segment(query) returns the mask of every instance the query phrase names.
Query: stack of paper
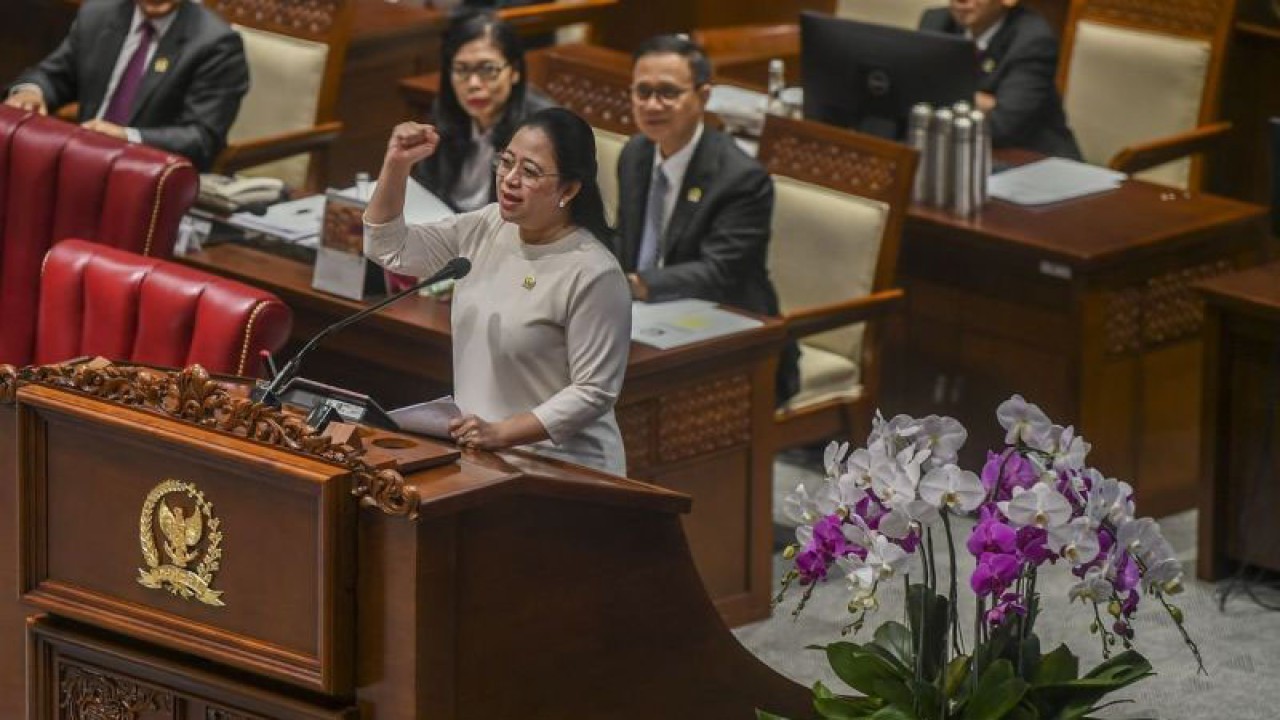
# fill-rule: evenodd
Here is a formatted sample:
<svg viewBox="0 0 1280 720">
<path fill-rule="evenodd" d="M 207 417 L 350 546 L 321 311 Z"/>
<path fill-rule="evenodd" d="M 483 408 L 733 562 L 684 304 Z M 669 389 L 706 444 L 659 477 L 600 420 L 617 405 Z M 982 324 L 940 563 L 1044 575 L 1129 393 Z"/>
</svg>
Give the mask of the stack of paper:
<svg viewBox="0 0 1280 720">
<path fill-rule="evenodd" d="M 325 199 L 325 195 L 313 195 L 296 200 L 278 203 L 267 208 L 266 213 L 260 216 L 245 212 L 234 213 L 228 220 L 231 225 L 244 229 L 268 234 L 289 242 L 300 242 L 318 235 L 322 223 Z"/>
<path fill-rule="evenodd" d="M 633 303 L 631 340 L 660 349 L 667 349 L 726 335 L 762 325 L 761 321 L 717 307 L 715 303 L 694 299 L 688 299 L 662 303 Z"/>
<path fill-rule="evenodd" d="M 451 216 L 455 214 L 449 206 L 411 177 L 407 185 L 404 218 L 407 224 L 417 224 L 437 221 Z M 364 183 L 367 187 L 356 186 L 338 191 L 336 193 L 351 200 L 367 202 L 377 185 L 376 181 Z"/>
<path fill-rule="evenodd" d="M 404 407 L 389 411 L 388 415 L 400 429 L 409 432 L 442 439 L 450 440 L 449 423 L 454 419 L 460 417 L 462 413 L 455 403 L 452 396 L 446 396 L 430 401 Z"/>
<path fill-rule="evenodd" d="M 994 175 L 990 178 L 988 190 L 991 197 L 1022 205 L 1038 205 L 1057 202 L 1115 189 L 1128 177 L 1122 172 L 1061 158 L 1047 158 L 1042 160 L 1007 170 Z"/>
<path fill-rule="evenodd" d="M 734 134 L 743 133 L 757 137 L 761 134 L 766 112 L 768 97 L 763 93 L 729 85 L 713 85 L 707 106 L 707 110 L 717 114 L 725 124 L 728 131 Z"/>
</svg>

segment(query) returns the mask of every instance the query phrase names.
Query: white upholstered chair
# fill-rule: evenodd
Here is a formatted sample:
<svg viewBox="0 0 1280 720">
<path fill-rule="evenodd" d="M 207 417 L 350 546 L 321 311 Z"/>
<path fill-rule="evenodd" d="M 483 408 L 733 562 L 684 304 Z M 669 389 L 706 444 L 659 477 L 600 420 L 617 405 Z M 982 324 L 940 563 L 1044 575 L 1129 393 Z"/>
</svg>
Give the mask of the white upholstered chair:
<svg viewBox="0 0 1280 720">
<path fill-rule="evenodd" d="M 943 6 L 947 3 L 938 0 L 836 0 L 833 14 L 838 17 L 865 22 L 869 22 L 916 30 L 924 10 Z"/>
<path fill-rule="evenodd" d="M 1199 189 L 1202 175 L 1201 160 L 1197 155 L 1212 147 L 1231 127 L 1226 123 L 1216 123 L 1227 36 L 1235 7 L 1235 0 L 1192 0 L 1174 3 L 1163 0 L 1074 0 L 1064 34 L 1058 81 L 1063 90 L 1067 116 L 1087 161 L 1133 173 L 1144 179 L 1174 187 Z"/>
<path fill-rule="evenodd" d="M 230 129 L 228 146 L 215 164 L 216 172 L 278 177 L 294 188 L 320 189 L 325 181 L 325 150 L 339 135 L 343 125 L 335 120 L 339 80 L 351 31 L 355 0 L 329 0 L 302 3 L 289 0 L 206 0 L 206 4 L 233 24 L 243 37 L 250 71 L 250 89 L 243 102 L 237 120 Z"/>
<path fill-rule="evenodd" d="M 628 139 L 626 136 L 599 128 L 593 128 L 598 165 L 597 180 L 605 207 L 606 217 L 611 226 L 616 223 L 619 198 L 618 165 L 620 154 Z"/>
<path fill-rule="evenodd" d="M 769 117 L 760 142 L 760 160 L 775 179 L 775 203 L 768 263 L 789 335 L 801 344 L 801 391 L 776 413 L 776 444 L 779 449 L 812 443 L 827 438 L 865 437 L 879 395 L 879 359 L 887 316 L 902 299 L 902 292 L 894 286 L 900 238 L 917 157 L 914 151 L 902 145 L 817 123 Z"/>
</svg>

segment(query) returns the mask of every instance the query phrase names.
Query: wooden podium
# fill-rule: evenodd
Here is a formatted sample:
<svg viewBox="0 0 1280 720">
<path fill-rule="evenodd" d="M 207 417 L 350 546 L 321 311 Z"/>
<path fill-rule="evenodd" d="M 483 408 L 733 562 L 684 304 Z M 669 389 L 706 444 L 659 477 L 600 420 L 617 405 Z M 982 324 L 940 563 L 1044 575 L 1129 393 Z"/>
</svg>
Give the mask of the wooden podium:
<svg viewBox="0 0 1280 720">
<path fill-rule="evenodd" d="M 372 719 L 750 717 L 757 706 L 796 717 L 809 715 L 809 693 L 758 662 L 731 636 L 703 590 L 680 524 L 690 499 L 671 491 L 513 452 L 497 456 L 387 433 L 365 437 L 363 451 L 315 435 L 298 419 L 247 401 L 237 386 L 208 379 L 198 367 L 178 372 L 90 364 L 15 370 L 0 366 L 0 489 L 3 494 L 0 623 L 0 717 L 33 718 Z M 428 468 L 402 473 L 406 457 Z"/>
</svg>

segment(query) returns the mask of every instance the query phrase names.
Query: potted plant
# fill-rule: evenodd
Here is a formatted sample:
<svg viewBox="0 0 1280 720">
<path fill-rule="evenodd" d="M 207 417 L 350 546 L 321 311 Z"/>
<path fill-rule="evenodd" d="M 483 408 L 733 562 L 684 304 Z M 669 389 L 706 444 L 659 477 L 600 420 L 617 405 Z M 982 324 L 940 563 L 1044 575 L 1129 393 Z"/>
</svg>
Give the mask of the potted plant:
<svg viewBox="0 0 1280 720">
<path fill-rule="evenodd" d="M 839 574 L 849 582 L 851 619 L 845 633 L 859 633 L 878 607 L 877 590 L 894 581 L 906 585 L 905 622 L 883 621 L 864 642 L 838 641 L 824 647 L 834 673 L 860 695 L 840 695 L 818 682 L 814 688 L 814 706 L 820 717 L 886 720 L 1070 720 L 1086 718 L 1107 704 L 1106 696 L 1152 674 L 1149 662 L 1133 648 L 1132 616 L 1145 594 L 1168 612 L 1203 671 L 1199 651 L 1184 627 L 1182 613 L 1168 598 L 1181 590 L 1182 568 L 1154 520 L 1135 517 L 1132 487 L 1085 464 L 1090 445 L 1070 427 L 1055 426 L 1039 408 L 1016 395 L 1000 405 L 996 416 L 1006 432 L 1006 448 L 989 456 L 979 475 L 955 464 L 968 432 L 952 417 L 876 417 L 866 446 L 850 451 L 847 444 L 828 446 L 824 459 L 826 479 L 815 491 L 799 487 L 786 501 L 786 512 L 798 521 L 797 543 L 786 550 L 795 565 L 785 576 L 777 601 L 799 586 L 798 615 L 818 584 Z M 1064 644 L 1045 653 L 1034 631 L 1040 608 L 1037 580 L 1042 571 L 1069 572 L 1076 578 L 1069 595 L 1087 608 L 1090 631 L 1102 647 L 1104 662 L 1081 674 L 1078 659 Z M 977 596 L 973 618 L 960 618 L 957 602 L 961 591 L 957 553 L 970 552 L 977 562 L 963 589 Z M 941 581 L 934 545 L 944 540 L 949 573 Z M 957 516 L 977 517 L 967 538 L 958 537 Z"/>
</svg>

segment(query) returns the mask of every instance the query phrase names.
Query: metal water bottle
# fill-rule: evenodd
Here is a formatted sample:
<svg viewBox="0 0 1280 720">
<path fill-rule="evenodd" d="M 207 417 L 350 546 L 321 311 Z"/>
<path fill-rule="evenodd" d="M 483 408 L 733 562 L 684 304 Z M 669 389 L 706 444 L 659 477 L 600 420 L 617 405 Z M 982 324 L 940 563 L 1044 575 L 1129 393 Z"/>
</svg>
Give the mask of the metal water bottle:
<svg viewBox="0 0 1280 720">
<path fill-rule="evenodd" d="M 766 113 L 784 117 L 789 114 L 782 97 L 782 93 L 785 88 L 785 68 L 784 61 L 779 58 L 769 60 L 768 69 L 767 98 Z"/>
<path fill-rule="evenodd" d="M 954 153 L 953 146 L 953 134 L 954 112 L 948 108 L 941 108 L 934 111 L 930 135 L 931 179 L 930 203 L 936 207 L 946 209 L 951 208 L 953 193 L 953 179 L 952 162 Z"/>
<path fill-rule="evenodd" d="M 973 121 L 966 115 L 955 119 L 953 123 L 954 142 L 953 165 L 953 175 L 954 179 L 952 205 L 954 213 L 963 217 L 971 216 L 976 210 L 977 206 L 975 195 L 975 137 Z"/>
<path fill-rule="evenodd" d="M 990 120 L 982 110 L 975 110 L 970 113 L 970 119 L 974 122 L 975 145 L 975 199 L 979 208 L 986 204 L 988 197 L 988 184 L 992 169 L 992 144 Z"/>
<path fill-rule="evenodd" d="M 968 115 L 974 109 L 969 101 L 961 100 L 952 104 L 952 109 L 956 117 L 963 117 Z"/>
<path fill-rule="evenodd" d="M 909 146 L 919 152 L 919 159 L 913 182 L 912 199 L 915 203 L 927 204 L 931 202 L 932 162 L 930 147 L 930 126 L 933 114 L 932 106 L 927 103 L 919 103 L 913 106 L 909 117 L 907 138 Z"/>
</svg>

